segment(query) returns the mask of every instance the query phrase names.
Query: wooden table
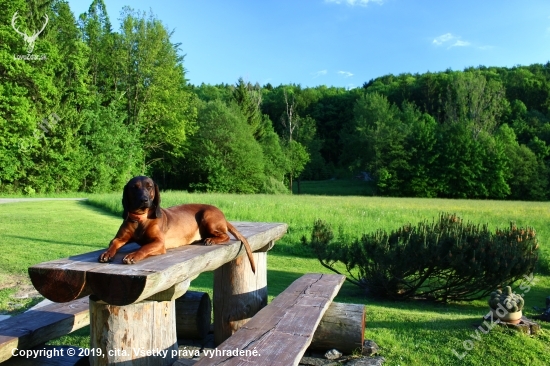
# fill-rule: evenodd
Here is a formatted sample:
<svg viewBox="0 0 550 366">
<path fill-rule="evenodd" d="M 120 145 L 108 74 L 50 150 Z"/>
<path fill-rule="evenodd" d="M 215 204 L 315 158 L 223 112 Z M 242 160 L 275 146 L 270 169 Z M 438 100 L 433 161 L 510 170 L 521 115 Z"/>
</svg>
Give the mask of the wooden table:
<svg viewBox="0 0 550 366">
<path fill-rule="evenodd" d="M 122 259 L 126 253 L 136 250 L 138 244 L 129 244 L 122 248 L 112 263 L 98 263 L 98 257 L 103 250 L 38 264 L 29 268 L 29 274 L 33 284 L 44 297 L 56 302 L 67 302 L 90 294 L 90 315 L 91 337 L 90 351 L 97 350 L 90 354 L 90 365 L 102 365 L 131 361 L 133 365 L 171 365 L 177 358 L 177 342 L 175 326 L 175 300 L 186 292 L 191 280 L 203 272 L 214 270 L 214 319 L 215 341 L 218 345 L 230 336 L 267 304 L 267 251 L 273 247 L 275 241 L 286 233 L 287 224 L 278 223 L 233 222 L 233 224 L 249 241 L 256 265 L 256 274 L 252 273 L 242 242 L 234 240 L 227 244 L 210 246 L 190 245 L 169 250 L 166 254 L 148 258 L 133 265 L 122 264 Z"/>
</svg>

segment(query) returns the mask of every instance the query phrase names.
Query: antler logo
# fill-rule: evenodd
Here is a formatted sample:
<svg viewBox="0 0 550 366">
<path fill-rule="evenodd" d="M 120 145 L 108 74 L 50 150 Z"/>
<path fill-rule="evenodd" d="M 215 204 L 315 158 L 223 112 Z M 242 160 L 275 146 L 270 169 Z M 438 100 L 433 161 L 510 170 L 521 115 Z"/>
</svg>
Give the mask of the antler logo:
<svg viewBox="0 0 550 366">
<path fill-rule="evenodd" d="M 38 36 L 45 28 L 49 20 L 49 19 L 46 13 L 45 16 L 44 16 L 46 20 L 41 30 L 37 32 L 36 32 L 31 36 L 30 36 L 25 33 L 18 30 L 15 25 L 15 22 L 18 17 L 17 12 L 15 12 L 12 18 L 11 24 L 13 28 L 18 34 L 22 35 L 24 39 L 27 44 L 27 53 L 32 53 L 34 49 L 35 43 L 36 40 Z"/>
</svg>

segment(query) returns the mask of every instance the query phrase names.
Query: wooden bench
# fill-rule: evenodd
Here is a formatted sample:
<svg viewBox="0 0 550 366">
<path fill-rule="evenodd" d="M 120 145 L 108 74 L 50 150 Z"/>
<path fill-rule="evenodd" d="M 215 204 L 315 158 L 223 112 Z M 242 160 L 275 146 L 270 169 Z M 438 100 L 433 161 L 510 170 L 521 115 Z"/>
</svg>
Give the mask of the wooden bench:
<svg viewBox="0 0 550 366">
<path fill-rule="evenodd" d="M 346 276 L 333 274 L 306 274 L 294 282 L 268 305 L 261 310 L 248 322 L 210 354 L 205 356 L 195 364 L 196 366 L 217 365 L 278 365 L 282 366 L 297 365 L 311 342 L 316 329 L 328 308 L 344 282 Z M 189 364 L 187 361 L 181 360 L 173 364 L 181 366 Z"/>
<path fill-rule="evenodd" d="M 214 270 L 214 320 L 215 338 L 219 344 L 232 334 L 267 304 L 267 251 L 273 247 L 275 241 L 286 233 L 287 225 L 278 223 L 232 223 L 248 240 L 253 252 L 256 265 L 256 274 L 252 273 L 241 241 L 232 241 L 228 244 L 211 246 L 193 245 L 176 248 L 163 255 L 149 258 L 134 265 L 122 265 L 122 256 L 138 247 L 134 244 L 127 245 L 117 255 L 112 263 L 98 263 L 97 259 L 102 250 L 39 264 L 29 268 L 29 274 L 36 289 L 45 297 L 56 302 L 70 302 L 89 295 L 89 316 L 91 328 L 91 340 L 90 349 L 101 349 L 101 355 L 90 355 L 90 365 L 130 362 L 134 365 L 170 365 L 177 360 L 177 343 L 175 319 L 175 300 L 187 291 L 191 280 L 203 272 Z M 147 351 L 157 350 L 166 351 L 166 355 L 149 355 Z M 135 355 L 135 350 L 143 350 L 143 354 Z"/>
<path fill-rule="evenodd" d="M 88 298 L 84 298 L 67 303 L 60 304 L 56 303 L 49 304 L 35 310 L 31 310 L 0 322 L 0 363 L 5 361 L 12 357 L 14 349 L 21 350 L 28 350 L 35 346 L 40 345 L 48 341 L 70 333 L 83 327 L 89 325 L 89 311 Z"/>
</svg>

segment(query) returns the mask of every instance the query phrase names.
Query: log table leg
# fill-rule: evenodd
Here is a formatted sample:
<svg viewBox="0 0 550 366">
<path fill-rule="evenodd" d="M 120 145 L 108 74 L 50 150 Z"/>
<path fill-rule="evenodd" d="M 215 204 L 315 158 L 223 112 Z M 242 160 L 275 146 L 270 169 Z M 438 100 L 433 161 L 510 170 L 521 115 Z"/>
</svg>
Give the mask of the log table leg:
<svg viewBox="0 0 550 366">
<path fill-rule="evenodd" d="M 213 291 L 214 313 L 214 342 L 216 346 L 220 344 L 233 334 L 261 309 L 267 305 L 267 252 L 273 245 L 272 241 L 263 250 L 253 253 L 254 260 L 256 265 L 256 274 L 252 272 L 247 256 L 241 256 L 232 261 L 227 263 L 214 271 L 214 287 Z"/>
<path fill-rule="evenodd" d="M 94 366 L 120 364 L 136 365 L 170 365 L 177 360 L 177 351 L 176 318 L 175 299 L 183 294 L 189 285 L 189 280 L 160 293 L 149 299 L 136 303 L 122 306 L 110 305 L 98 300 L 94 295 L 90 295 L 90 351 L 90 365 Z"/>
</svg>

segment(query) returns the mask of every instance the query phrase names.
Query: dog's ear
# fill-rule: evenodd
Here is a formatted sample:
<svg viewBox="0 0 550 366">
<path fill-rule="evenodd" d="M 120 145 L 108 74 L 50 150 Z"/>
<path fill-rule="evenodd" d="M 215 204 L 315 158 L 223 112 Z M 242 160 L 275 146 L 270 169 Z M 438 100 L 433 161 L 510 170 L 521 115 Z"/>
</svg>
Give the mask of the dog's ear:
<svg viewBox="0 0 550 366">
<path fill-rule="evenodd" d="M 158 184 L 154 183 L 155 195 L 153 201 L 153 218 L 158 218 L 162 217 L 162 214 L 160 206 L 161 201 Z"/>
<path fill-rule="evenodd" d="M 122 201 L 123 211 L 122 218 L 125 219 L 127 218 L 129 209 L 129 188 L 127 183 L 124 187 L 123 192 Z"/>
</svg>

